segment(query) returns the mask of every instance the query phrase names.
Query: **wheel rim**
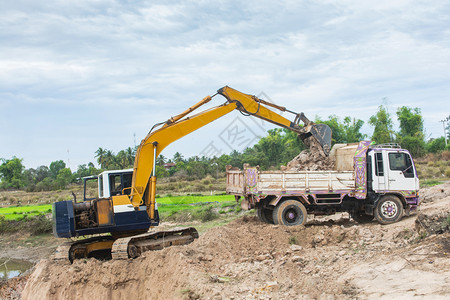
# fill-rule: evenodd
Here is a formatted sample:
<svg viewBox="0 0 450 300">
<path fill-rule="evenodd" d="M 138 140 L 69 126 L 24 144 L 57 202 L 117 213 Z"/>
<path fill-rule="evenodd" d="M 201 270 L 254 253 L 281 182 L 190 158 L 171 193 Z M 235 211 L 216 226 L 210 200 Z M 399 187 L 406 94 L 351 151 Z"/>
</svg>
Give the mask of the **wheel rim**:
<svg viewBox="0 0 450 300">
<path fill-rule="evenodd" d="M 381 212 L 383 216 L 387 218 L 391 218 L 395 217 L 398 211 L 398 208 L 395 202 L 391 201 L 385 201 L 381 206 Z"/>
<path fill-rule="evenodd" d="M 286 222 L 290 224 L 298 222 L 301 217 L 302 217 L 298 212 L 297 210 L 293 208 L 290 208 L 286 210 L 284 215 Z"/>
</svg>

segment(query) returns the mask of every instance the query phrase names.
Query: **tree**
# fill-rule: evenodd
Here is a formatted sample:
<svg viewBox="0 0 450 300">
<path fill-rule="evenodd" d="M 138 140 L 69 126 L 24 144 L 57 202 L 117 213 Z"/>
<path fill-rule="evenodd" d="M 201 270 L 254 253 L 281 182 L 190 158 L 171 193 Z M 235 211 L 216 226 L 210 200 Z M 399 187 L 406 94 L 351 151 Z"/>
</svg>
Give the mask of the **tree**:
<svg viewBox="0 0 450 300">
<path fill-rule="evenodd" d="M 182 153 L 176 152 L 173 157 L 173 161 L 177 164 L 180 162 L 184 162 L 184 159 L 182 155 L 180 154 Z"/>
<path fill-rule="evenodd" d="M 49 168 L 49 172 L 50 176 L 52 179 L 56 179 L 57 176 L 60 170 L 64 169 L 66 166 L 66 164 L 61 160 L 57 160 L 59 161 L 54 161 L 50 164 Z"/>
<path fill-rule="evenodd" d="M 121 169 L 124 169 L 129 168 L 133 166 L 133 162 L 131 157 L 129 155 L 126 150 L 122 150 L 118 152 L 114 161 L 118 164 Z"/>
<path fill-rule="evenodd" d="M 364 123 L 364 121 L 346 116 L 342 123 L 338 116 L 334 115 L 330 115 L 328 120 L 322 120 L 316 117 L 316 123 L 321 124 L 325 124 L 329 126 L 332 131 L 332 144 L 339 143 L 351 143 L 358 142 L 364 139 L 366 135 L 361 133 L 360 131 Z"/>
<path fill-rule="evenodd" d="M 425 150 L 425 145 L 423 129 L 423 120 L 420 109 L 416 108 L 412 109 L 403 105 L 402 107 L 398 108 L 397 113 L 398 120 L 400 123 L 400 130 L 397 136 L 397 140 L 402 146 L 410 151 L 413 156 L 420 156 L 424 154 Z"/>
<path fill-rule="evenodd" d="M 128 165 L 130 166 L 134 166 L 135 156 L 137 148 L 134 149 L 130 147 L 129 147 L 125 149 L 125 153 L 128 161 Z"/>
<path fill-rule="evenodd" d="M 327 120 L 321 120 L 320 118 L 316 117 L 315 123 L 320 124 L 324 124 L 329 126 L 332 132 L 332 144 L 339 143 L 344 143 L 345 138 L 344 136 L 345 134 L 343 126 L 340 122 L 338 116 L 334 115 L 330 115 Z"/>
<path fill-rule="evenodd" d="M 399 134 L 402 136 L 415 136 L 419 133 L 423 135 L 423 119 L 421 114 L 421 110 L 418 108 L 411 109 L 410 107 L 403 106 L 397 109 L 397 117 L 400 124 L 400 130 Z"/>
<path fill-rule="evenodd" d="M 99 164 L 102 169 L 105 169 L 104 162 L 105 164 L 105 158 L 106 150 L 100 147 L 96 150 L 95 155 L 96 153 L 95 157 L 97 158 L 98 165 Z"/>
<path fill-rule="evenodd" d="M 105 154 L 104 155 L 104 163 L 102 166 L 102 168 L 110 170 L 113 169 L 119 169 L 117 162 L 117 159 L 114 153 L 110 150 L 106 150 Z"/>
<path fill-rule="evenodd" d="M 445 141 L 444 137 L 438 137 L 440 138 L 432 139 L 426 144 L 426 149 L 428 152 L 435 153 L 445 150 L 446 144 L 445 146 Z"/>
<path fill-rule="evenodd" d="M 368 123 L 374 127 L 374 131 L 372 136 L 372 140 L 379 144 L 388 143 L 392 143 L 392 136 L 393 132 L 392 127 L 392 121 L 390 115 L 384 106 L 380 105 L 376 114 L 376 115 L 371 116 Z"/>
<path fill-rule="evenodd" d="M 36 183 L 37 183 L 43 180 L 47 177 L 49 176 L 50 172 L 49 168 L 46 166 L 42 165 L 36 169 L 36 175 L 35 179 Z"/>
<path fill-rule="evenodd" d="M 2 187 L 7 188 L 20 188 L 25 185 L 23 173 L 24 167 L 22 164 L 23 159 L 20 159 L 14 156 L 13 158 L 9 160 L 1 158 L 0 173 L 0 178 L 2 182 Z"/>
<path fill-rule="evenodd" d="M 63 189 L 64 188 L 70 183 L 71 183 L 73 178 L 71 170 L 68 168 L 64 168 L 59 171 L 55 181 L 55 187 L 59 189 Z"/>
<path fill-rule="evenodd" d="M 365 122 L 361 120 L 353 118 L 353 119 L 348 116 L 344 118 L 343 128 L 344 134 L 344 142 L 347 143 L 352 143 L 362 141 L 366 136 L 367 135 L 361 133 L 360 131 Z"/>
<path fill-rule="evenodd" d="M 156 164 L 159 166 L 164 166 L 164 164 L 165 164 L 167 160 L 166 157 L 160 154 L 157 158 L 156 160 Z"/>
</svg>

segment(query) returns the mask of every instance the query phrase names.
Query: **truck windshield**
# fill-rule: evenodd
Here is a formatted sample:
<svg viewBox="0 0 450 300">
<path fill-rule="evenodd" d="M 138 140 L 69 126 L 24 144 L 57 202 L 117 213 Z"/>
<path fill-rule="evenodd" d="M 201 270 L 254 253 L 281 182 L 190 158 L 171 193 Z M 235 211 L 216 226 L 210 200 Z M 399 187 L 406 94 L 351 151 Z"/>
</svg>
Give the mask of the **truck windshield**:
<svg viewBox="0 0 450 300">
<path fill-rule="evenodd" d="M 411 159 L 408 153 L 389 153 L 388 158 L 389 156 L 389 162 L 390 170 L 398 171 L 402 171 L 406 178 L 407 177 L 414 177 Z"/>
</svg>

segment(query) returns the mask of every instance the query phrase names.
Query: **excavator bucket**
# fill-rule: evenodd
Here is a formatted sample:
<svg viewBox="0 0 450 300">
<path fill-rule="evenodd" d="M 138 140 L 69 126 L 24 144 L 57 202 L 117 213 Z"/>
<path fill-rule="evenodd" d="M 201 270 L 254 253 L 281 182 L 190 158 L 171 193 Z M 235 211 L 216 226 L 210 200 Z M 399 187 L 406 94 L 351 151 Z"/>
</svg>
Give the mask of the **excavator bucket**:
<svg viewBox="0 0 450 300">
<path fill-rule="evenodd" d="M 331 137 L 332 133 L 331 129 L 328 125 L 322 124 L 313 124 L 310 129 L 310 131 L 311 135 L 315 138 L 322 148 L 325 154 L 328 156 L 331 149 Z"/>
</svg>

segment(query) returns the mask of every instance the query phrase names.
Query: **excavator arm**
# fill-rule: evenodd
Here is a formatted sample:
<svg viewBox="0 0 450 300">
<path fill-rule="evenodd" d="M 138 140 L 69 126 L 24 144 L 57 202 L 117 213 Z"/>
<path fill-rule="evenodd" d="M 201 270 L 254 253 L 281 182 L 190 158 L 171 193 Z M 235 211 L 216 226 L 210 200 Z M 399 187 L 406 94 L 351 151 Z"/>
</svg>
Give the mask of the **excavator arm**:
<svg viewBox="0 0 450 300">
<path fill-rule="evenodd" d="M 182 113 L 174 117 L 163 123 L 156 124 L 148 134 L 142 141 L 137 151 L 134 165 L 132 185 L 129 195 L 132 204 L 137 210 L 143 202 L 146 206 L 150 219 L 154 219 L 156 184 L 155 165 L 156 159 L 163 149 L 173 142 L 194 131 L 229 113 L 235 109 L 246 115 L 251 115 L 277 125 L 294 131 L 303 139 L 313 136 L 320 144 L 325 154 L 329 153 L 331 140 L 331 131 L 328 126 L 321 124 L 315 124 L 309 121 L 302 113 L 298 114 L 288 110 L 284 107 L 279 106 L 250 95 L 242 93 L 227 86 L 220 88 L 215 96 L 208 96 Z M 191 113 L 203 105 L 209 102 L 212 98 L 219 94 L 223 96 L 228 100 L 223 104 L 206 110 L 194 115 L 187 117 Z M 269 107 L 275 108 L 281 111 L 291 113 L 296 116 L 293 122 L 270 109 Z M 305 126 L 299 126 L 299 121 L 303 122 Z"/>
</svg>

